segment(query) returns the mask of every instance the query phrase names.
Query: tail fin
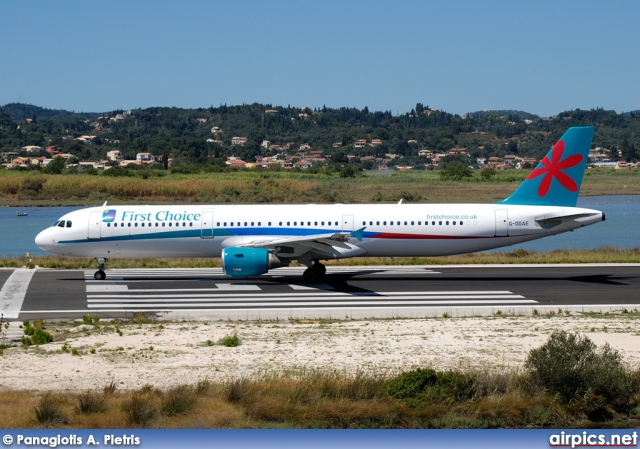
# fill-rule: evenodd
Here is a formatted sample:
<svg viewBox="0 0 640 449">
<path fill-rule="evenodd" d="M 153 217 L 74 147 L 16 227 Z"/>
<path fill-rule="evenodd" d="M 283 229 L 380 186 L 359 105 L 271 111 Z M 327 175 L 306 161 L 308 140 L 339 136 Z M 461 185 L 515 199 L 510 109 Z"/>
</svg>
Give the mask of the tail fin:
<svg viewBox="0 0 640 449">
<path fill-rule="evenodd" d="M 525 205 L 546 205 L 576 207 L 580 188 L 590 149 L 595 127 L 570 127 L 526 179 L 510 197 L 497 203 L 502 204 Z"/>
</svg>

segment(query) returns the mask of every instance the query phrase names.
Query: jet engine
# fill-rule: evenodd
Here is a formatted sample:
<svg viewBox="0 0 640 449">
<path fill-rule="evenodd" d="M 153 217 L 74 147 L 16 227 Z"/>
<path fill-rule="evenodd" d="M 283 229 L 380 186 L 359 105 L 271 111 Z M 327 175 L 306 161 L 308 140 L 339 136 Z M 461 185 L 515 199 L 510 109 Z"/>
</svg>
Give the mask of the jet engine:
<svg viewBox="0 0 640 449">
<path fill-rule="evenodd" d="M 289 265 L 289 260 L 280 258 L 266 249 L 262 248 L 229 247 L 222 250 L 222 263 L 223 269 L 226 275 L 237 277 L 244 277 L 261 275 L 272 269 L 287 266 Z"/>
</svg>

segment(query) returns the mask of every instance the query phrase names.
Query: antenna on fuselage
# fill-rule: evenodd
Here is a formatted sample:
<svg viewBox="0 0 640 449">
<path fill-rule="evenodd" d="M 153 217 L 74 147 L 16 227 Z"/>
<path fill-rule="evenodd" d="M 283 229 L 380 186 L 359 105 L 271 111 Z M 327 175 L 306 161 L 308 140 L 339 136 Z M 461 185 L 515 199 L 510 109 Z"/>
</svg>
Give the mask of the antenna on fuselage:
<svg viewBox="0 0 640 449">
<path fill-rule="evenodd" d="M 107 206 L 107 203 L 108 201 L 109 200 L 105 201 L 102 207 L 103 207 L 103 208 Z"/>
</svg>

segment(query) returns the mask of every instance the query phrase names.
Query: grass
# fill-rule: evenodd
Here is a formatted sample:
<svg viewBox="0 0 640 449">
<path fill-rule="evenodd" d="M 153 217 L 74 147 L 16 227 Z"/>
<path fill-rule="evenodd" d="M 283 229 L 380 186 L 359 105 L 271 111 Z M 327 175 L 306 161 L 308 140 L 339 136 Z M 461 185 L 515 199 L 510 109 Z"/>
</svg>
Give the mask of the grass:
<svg viewBox="0 0 640 449">
<path fill-rule="evenodd" d="M 121 391 L 108 394 L 90 392 L 77 396 L 71 393 L 47 393 L 40 397 L 32 392 L 0 392 L 0 420 L 5 428 L 138 428 L 443 428 L 463 428 L 582 427 L 592 425 L 586 415 L 586 406 L 579 401 L 570 403 L 559 401 L 529 379 L 526 373 L 449 372 L 439 374 L 448 378 L 448 385 L 460 378 L 465 379 L 465 394 L 442 396 L 444 389 L 437 394 L 399 398 L 384 391 L 384 385 L 402 378 L 360 374 L 349 376 L 335 372 L 308 371 L 304 373 L 263 376 L 259 378 L 216 383 L 211 381 L 204 391 L 195 385 L 181 384 L 162 392 L 150 385 L 135 391 Z M 626 411 L 616 412 L 606 422 L 607 427 L 637 427 L 640 423 L 637 417 L 639 371 L 628 373 L 635 381 L 633 407 Z"/>
<path fill-rule="evenodd" d="M 270 173 L 255 171 L 191 175 L 168 175 L 161 178 L 117 178 L 105 176 L 75 175 L 50 175 L 24 172 L 0 171 L 0 205 L 15 207 L 42 205 L 97 205 L 107 200 L 113 203 L 298 203 L 323 203 L 346 202 L 350 203 L 395 202 L 402 198 L 407 202 L 454 203 L 474 202 L 479 203 L 491 202 L 508 197 L 529 173 L 525 170 L 507 170 L 486 181 L 477 174 L 468 181 L 452 182 L 440 180 L 438 171 L 415 172 L 399 172 L 386 177 L 374 171 L 355 178 L 341 178 L 337 175 L 313 175 L 302 173 Z M 586 171 L 581 192 L 584 196 L 626 194 L 640 194 L 640 172 L 633 170 L 595 169 Z M 40 186 L 35 190 L 28 187 L 33 185 Z"/>
</svg>

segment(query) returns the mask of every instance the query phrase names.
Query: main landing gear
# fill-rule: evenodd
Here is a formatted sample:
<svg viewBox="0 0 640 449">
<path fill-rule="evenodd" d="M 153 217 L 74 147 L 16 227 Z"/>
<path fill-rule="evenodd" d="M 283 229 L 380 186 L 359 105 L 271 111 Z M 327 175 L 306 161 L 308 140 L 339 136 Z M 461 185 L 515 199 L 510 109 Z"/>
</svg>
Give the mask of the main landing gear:
<svg viewBox="0 0 640 449">
<path fill-rule="evenodd" d="M 326 269 L 325 265 L 317 261 L 314 261 L 313 265 L 309 268 L 303 272 L 303 280 L 308 283 L 321 282 L 324 278 L 326 273 Z"/>
<path fill-rule="evenodd" d="M 106 262 L 106 258 L 96 258 L 96 259 L 98 263 L 98 269 L 99 270 L 94 273 L 94 279 L 100 281 L 105 279 L 106 275 L 104 270 L 104 266 Z"/>
</svg>

